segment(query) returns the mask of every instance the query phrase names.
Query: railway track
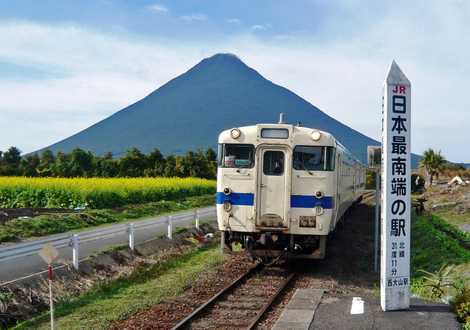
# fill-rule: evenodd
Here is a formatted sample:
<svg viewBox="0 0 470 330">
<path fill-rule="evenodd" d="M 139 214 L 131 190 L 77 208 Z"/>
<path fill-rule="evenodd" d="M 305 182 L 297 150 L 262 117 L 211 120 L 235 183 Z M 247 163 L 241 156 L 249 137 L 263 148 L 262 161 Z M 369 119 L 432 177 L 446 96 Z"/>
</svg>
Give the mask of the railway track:
<svg viewBox="0 0 470 330">
<path fill-rule="evenodd" d="M 186 329 L 251 329 L 255 328 L 259 321 L 275 300 L 283 291 L 292 280 L 296 274 L 285 269 L 274 267 L 267 267 L 261 264 L 256 265 L 238 278 L 172 328 L 173 330 Z"/>
</svg>

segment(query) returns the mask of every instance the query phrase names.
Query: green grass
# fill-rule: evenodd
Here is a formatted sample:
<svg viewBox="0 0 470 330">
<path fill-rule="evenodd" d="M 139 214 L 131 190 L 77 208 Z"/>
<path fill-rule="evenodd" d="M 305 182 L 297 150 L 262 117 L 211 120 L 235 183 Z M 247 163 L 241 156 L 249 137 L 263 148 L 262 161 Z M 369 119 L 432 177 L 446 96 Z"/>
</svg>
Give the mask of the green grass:
<svg viewBox="0 0 470 330">
<path fill-rule="evenodd" d="M 214 195 L 206 195 L 186 198 L 179 202 L 175 201 L 161 201 L 144 204 L 130 205 L 121 208 L 115 209 L 92 210 L 79 213 L 45 215 L 27 219 L 16 219 L 8 222 L 4 225 L 0 225 L 0 243 L 17 240 L 22 238 L 35 237 L 61 233 L 74 230 L 121 222 L 129 220 L 158 215 L 212 205 L 214 204 Z"/>
<path fill-rule="evenodd" d="M 445 220 L 449 223 L 457 226 L 461 224 L 470 224 L 470 213 L 458 213 L 453 209 L 448 208 L 445 208 L 434 211 L 434 213 Z"/>
<path fill-rule="evenodd" d="M 76 298 L 56 303 L 56 324 L 58 329 L 106 329 L 112 322 L 123 319 L 138 311 L 149 308 L 167 298 L 174 297 L 182 292 L 202 273 L 222 263 L 225 257 L 220 253 L 218 247 L 211 247 L 197 250 L 150 267 L 137 270 L 134 274 L 129 277 L 119 279 L 96 286 L 86 293 Z M 45 313 L 36 318 L 18 325 L 15 329 L 48 329 L 49 325 L 48 320 L 49 315 Z"/>
<path fill-rule="evenodd" d="M 438 270 L 443 264 L 453 264 L 458 265 L 470 262 L 470 251 L 463 246 L 460 239 L 465 240 L 468 235 L 453 227 L 437 216 L 418 216 L 413 219 L 412 228 L 412 270 L 415 275 L 420 268 L 432 272 Z"/>
<path fill-rule="evenodd" d="M 457 228 L 449 224 L 441 218 L 435 215 L 413 217 L 412 228 L 411 266 L 413 279 L 412 284 L 412 290 L 415 294 L 429 299 L 429 289 L 424 286 L 423 274 L 419 270 L 424 270 L 430 272 L 435 272 L 445 265 L 458 265 L 456 269 L 462 275 L 470 269 L 470 250 L 465 246 L 469 235 L 461 231 Z"/>
</svg>

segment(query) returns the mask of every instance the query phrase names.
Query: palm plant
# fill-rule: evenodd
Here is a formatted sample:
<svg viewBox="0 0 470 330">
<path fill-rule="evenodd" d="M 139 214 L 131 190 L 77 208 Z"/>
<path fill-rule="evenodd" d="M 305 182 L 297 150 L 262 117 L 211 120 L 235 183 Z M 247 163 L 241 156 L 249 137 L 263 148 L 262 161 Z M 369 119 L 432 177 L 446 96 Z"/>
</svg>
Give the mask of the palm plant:
<svg viewBox="0 0 470 330">
<path fill-rule="evenodd" d="M 443 168 L 446 163 L 444 156 L 442 156 L 440 151 L 436 152 L 432 149 L 427 149 L 423 154 L 421 161 L 421 165 L 425 170 L 428 178 L 429 186 L 431 186 L 433 182 L 434 177 L 438 177 Z"/>
<path fill-rule="evenodd" d="M 447 288 L 453 287 L 454 281 L 454 275 L 455 265 L 451 265 L 449 266 L 444 264 L 434 273 L 424 270 L 420 269 L 418 271 L 425 275 L 423 277 L 425 286 L 431 288 L 431 293 L 433 298 L 437 299 L 441 299 L 445 293 Z"/>
</svg>

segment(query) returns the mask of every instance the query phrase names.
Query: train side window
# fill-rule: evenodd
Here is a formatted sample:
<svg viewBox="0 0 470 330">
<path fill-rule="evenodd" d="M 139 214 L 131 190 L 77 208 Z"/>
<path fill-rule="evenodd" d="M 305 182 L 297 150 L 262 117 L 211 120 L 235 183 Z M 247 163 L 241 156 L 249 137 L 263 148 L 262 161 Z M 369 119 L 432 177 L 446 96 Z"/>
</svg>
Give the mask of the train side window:
<svg viewBox="0 0 470 330">
<path fill-rule="evenodd" d="M 219 166 L 227 168 L 252 168 L 254 164 L 254 146 L 247 144 L 223 144 L 219 146 L 219 155 L 221 155 L 219 158 Z"/>
<path fill-rule="evenodd" d="M 280 151 L 266 151 L 265 153 L 264 151 L 263 162 L 263 171 L 265 175 L 276 175 L 278 176 L 283 174 L 284 170 L 284 152 Z"/>
</svg>

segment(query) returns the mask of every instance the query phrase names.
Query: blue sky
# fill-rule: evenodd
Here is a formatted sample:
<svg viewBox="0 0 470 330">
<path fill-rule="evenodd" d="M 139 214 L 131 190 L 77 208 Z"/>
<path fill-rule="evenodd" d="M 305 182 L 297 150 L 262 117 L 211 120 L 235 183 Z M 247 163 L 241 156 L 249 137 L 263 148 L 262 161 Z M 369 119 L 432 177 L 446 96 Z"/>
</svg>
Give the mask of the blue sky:
<svg viewBox="0 0 470 330">
<path fill-rule="evenodd" d="M 470 161 L 467 144 L 470 134 L 466 124 L 470 122 L 470 101 L 467 97 L 470 50 L 470 6 L 469 0 L 380 2 L 371 0 L 317 1 L 310 0 L 290 1 L 221 1 L 197 0 L 187 1 L 59 0 L 27 1 L 0 1 L 0 150 L 15 145 L 28 152 L 57 141 L 81 130 L 144 96 L 205 58 L 219 52 L 232 52 L 269 79 L 292 90 L 337 119 L 374 138 L 380 137 L 380 102 L 383 79 L 392 59 L 396 60 L 413 83 L 413 151 L 421 152 L 428 147 L 440 149 L 452 161 Z"/>
</svg>

